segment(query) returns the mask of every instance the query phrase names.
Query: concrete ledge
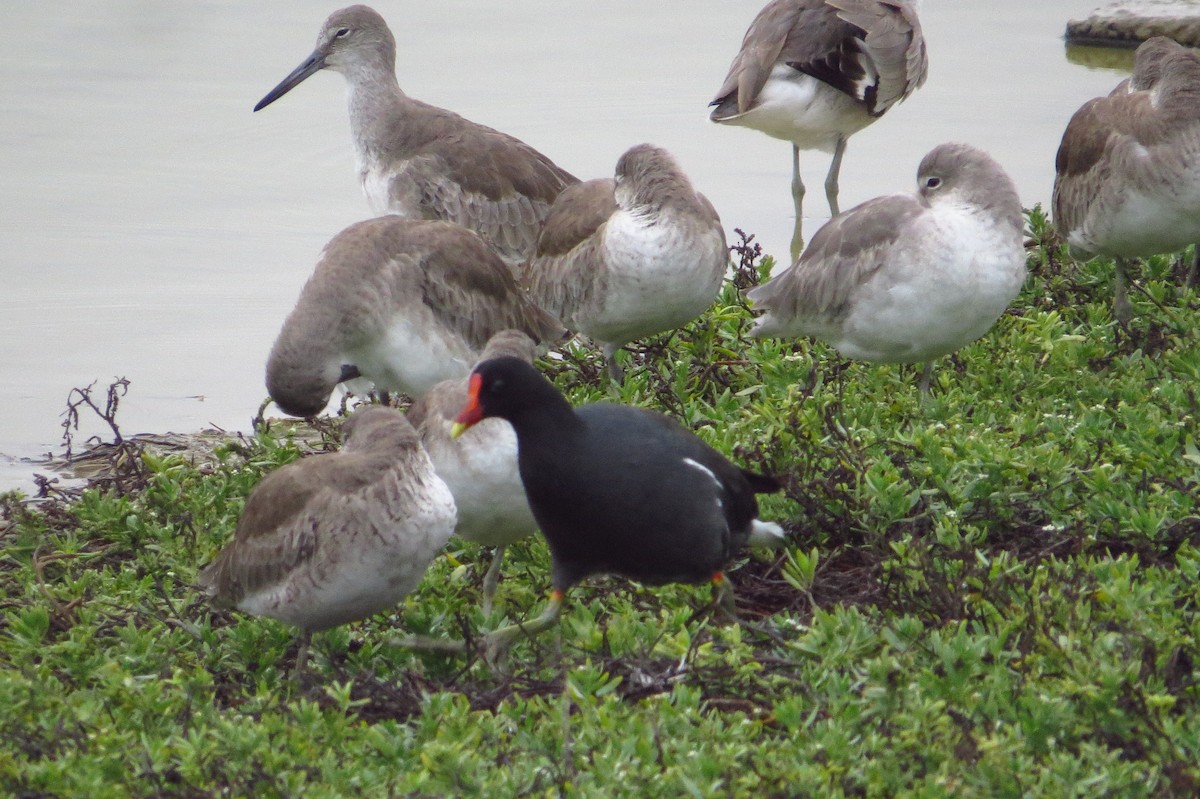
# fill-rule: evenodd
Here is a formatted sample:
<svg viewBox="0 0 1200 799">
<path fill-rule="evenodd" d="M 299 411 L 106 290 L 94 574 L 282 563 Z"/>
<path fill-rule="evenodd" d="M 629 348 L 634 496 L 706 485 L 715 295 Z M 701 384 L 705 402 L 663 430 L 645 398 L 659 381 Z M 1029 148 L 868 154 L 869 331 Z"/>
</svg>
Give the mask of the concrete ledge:
<svg viewBox="0 0 1200 799">
<path fill-rule="evenodd" d="M 1128 47 L 1135 47 L 1146 39 L 1156 35 L 1167 36 L 1184 45 L 1200 48 L 1200 0 L 1118 0 L 1095 11 L 1085 19 L 1067 22 L 1066 37 L 1068 43 Z"/>
</svg>

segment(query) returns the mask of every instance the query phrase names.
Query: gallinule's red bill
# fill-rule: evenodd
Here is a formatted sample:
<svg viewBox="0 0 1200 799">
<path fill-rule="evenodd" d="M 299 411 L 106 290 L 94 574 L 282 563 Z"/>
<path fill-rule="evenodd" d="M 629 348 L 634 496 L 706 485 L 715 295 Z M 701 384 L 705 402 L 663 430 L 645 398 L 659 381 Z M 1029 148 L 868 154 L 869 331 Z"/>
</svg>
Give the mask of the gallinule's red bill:
<svg viewBox="0 0 1200 799">
<path fill-rule="evenodd" d="M 532 365 L 508 356 L 481 362 L 470 376 L 468 402 L 456 419 L 455 434 L 488 417 L 508 419 L 517 433 L 519 470 L 532 512 L 551 549 L 553 590 L 548 608 L 534 621 L 497 630 L 486 638 L 491 658 L 505 651 L 519 635 L 538 633 L 555 623 L 565 591 L 590 574 L 615 574 L 650 584 L 712 580 L 727 607 L 733 597 L 721 571 L 737 549 L 749 543 L 779 542 L 784 534 L 777 524 L 759 521 L 755 494 L 779 489 L 777 480 L 741 469 L 669 417 L 646 409 L 598 402 L 575 408 Z"/>
<path fill-rule="evenodd" d="M 289 464 L 266 476 L 250 494 L 232 540 L 199 576 L 214 605 L 270 617 L 301 628 L 301 644 L 292 676 L 302 673 L 312 633 L 366 617 L 395 605 L 418 585 L 426 569 L 453 533 L 456 513 L 452 494 L 435 472 L 412 426 L 397 409 L 373 407 L 356 411 L 343 428 L 346 441 L 340 452 L 314 456 Z"/>
</svg>

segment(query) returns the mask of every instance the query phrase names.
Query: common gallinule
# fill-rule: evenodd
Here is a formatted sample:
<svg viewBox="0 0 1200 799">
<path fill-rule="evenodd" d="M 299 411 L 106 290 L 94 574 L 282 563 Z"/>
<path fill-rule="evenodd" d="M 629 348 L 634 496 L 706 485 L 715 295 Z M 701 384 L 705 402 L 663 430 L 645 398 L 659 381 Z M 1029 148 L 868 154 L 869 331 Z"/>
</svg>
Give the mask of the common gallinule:
<svg viewBox="0 0 1200 799">
<path fill-rule="evenodd" d="M 396 42 L 384 19 L 368 6 L 356 5 L 333 12 L 323 23 L 312 54 L 254 107 L 256 112 L 273 102 L 322 68 L 340 72 L 347 81 L 350 121 L 359 177 L 371 208 L 375 214 L 397 213 L 410 218 L 446 220 L 476 231 L 512 266 L 531 254 L 541 223 L 554 199 L 562 189 L 578 180 L 524 142 L 448 111 L 411 98 L 400 89 L 395 72 Z"/>
<path fill-rule="evenodd" d="M 426 569 L 454 532 L 456 513 L 451 491 L 435 473 L 414 429 L 400 411 L 376 406 L 357 410 L 344 425 L 345 444 L 339 452 L 308 457 L 271 472 L 254 489 L 247 500 L 233 538 L 199 577 L 216 607 L 233 607 L 254 615 L 267 616 L 300 628 L 301 638 L 293 678 L 303 671 L 312 633 L 366 617 L 389 608 L 417 587 Z"/>
<path fill-rule="evenodd" d="M 928 391 L 933 360 L 972 342 L 988 331 L 1019 291 L 1026 277 L 1022 208 L 1013 182 L 999 165 L 983 151 L 965 144 L 942 144 L 926 155 L 917 170 L 917 192 L 874 198 L 834 218 L 818 231 L 798 261 L 768 282 L 747 292 L 754 305 L 766 311 L 756 322 L 752 335 L 783 337 L 808 335 L 828 342 L 845 357 L 880 362 L 927 362 L 919 385 L 924 396 Z"/>
<path fill-rule="evenodd" d="M 490 658 L 503 653 L 518 636 L 547 630 L 557 618 L 565 592 L 583 578 L 597 574 L 615 574 L 649 584 L 712 581 L 724 606 L 731 609 L 733 595 L 722 573 L 725 566 L 740 546 L 782 542 L 784 531 L 776 524 L 758 520 L 755 494 L 779 489 L 777 480 L 741 469 L 672 419 L 655 411 L 601 402 L 573 408 L 558 390 L 529 363 L 510 356 L 481 362 L 470 376 L 468 400 L 455 422 L 456 435 L 488 417 L 507 419 L 517 433 L 519 471 L 534 516 L 549 545 L 552 559 L 552 595 L 547 609 L 534 621 L 496 630 L 485 639 Z"/>
<path fill-rule="evenodd" d="M 593 180 L 567 188 L 554 202 L 539 237 L 535 252 L 522 269 L 521 280 L 537 304 L 560 318 L 569 329 L 585 334 L 601 344 L 611 377 L 619 382 L 623 374 L 615 355 L 625 343 L 683 326 L 704 312 L 716 300 L 729 260 L 723 229 L 715 209 L 693 186 L 673 157 L 663 149 L 644 143 L 627 150 L 617 162 L 614 179 Z"/>
<path fill-rule="evenodd" d="M 453 493 L 458 510 L 456 535 L 496 549 L 483 581 L 483 609 L 485 615 L 490 615 L 500 569 L 506 547 L 534 531 L 536 527 L 518 471 L 516 434 L 508 422 L 500 418 L 485 419 L 456 439 L 451 436 L 455 417 L 468 399 L 468 377 L 439 382 L 409 408 L 407 416 L 417 430 L 437 472 Z M 517 357 L 527 363 L 533 363 L 535 349 L 533 341 L 521 331 L 507 330 L 492 336 L 480 357 L 480 362 L 503 356 Z"/>
<path fill-rule="evenodd" d="M 362 375 L 380 389 L 418 396 L 441 380 L 466 376 L 491 335 L 503 329 L 518 328 L 540 342 L 557 342 L 566 332 L 558 321 L 530 301 L 499 257 L 477 234 L 449 222 L 406 219 L 392 214 L 356 223 L 335 236 L 326 246 L 315 269 L 276 340 L 267 362 L 266 381 L 270 396 L 286 414 L 312 416 L 322 411 L 337 383 Z"/>
<path fill-rule="evenodd" d="M 793 195 L 796 221 L 791 255 L 796 258 L 802 246 L 802 201 L 805 191 L 799 168 L 799 151 L 816 149 L 834 153 L 824 186 L 831 214 L 838 215 L 838 178 L 848 137 L 870 124 L 924 83 L 929 65 L 915 0 L 772 0 L 753 19 L 724 82 L 712 103 L 711 121 L 752 128 L 793 144 Z"/>
</svg>

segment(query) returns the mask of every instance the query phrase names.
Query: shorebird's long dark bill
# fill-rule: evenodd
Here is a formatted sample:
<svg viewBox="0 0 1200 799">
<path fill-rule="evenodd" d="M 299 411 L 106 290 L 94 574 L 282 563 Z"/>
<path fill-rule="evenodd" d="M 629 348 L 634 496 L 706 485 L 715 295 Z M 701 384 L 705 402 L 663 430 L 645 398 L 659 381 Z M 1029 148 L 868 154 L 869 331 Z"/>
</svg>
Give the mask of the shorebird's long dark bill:
<svg viewBox="0 0 1200 799">
<path fill-rule="evenodd" d="M 315 52 L 258 102 L 254 109 L 255 113 L 281 97 L 301 82 L 325 66 L 324 55 Z"/>
</svg>

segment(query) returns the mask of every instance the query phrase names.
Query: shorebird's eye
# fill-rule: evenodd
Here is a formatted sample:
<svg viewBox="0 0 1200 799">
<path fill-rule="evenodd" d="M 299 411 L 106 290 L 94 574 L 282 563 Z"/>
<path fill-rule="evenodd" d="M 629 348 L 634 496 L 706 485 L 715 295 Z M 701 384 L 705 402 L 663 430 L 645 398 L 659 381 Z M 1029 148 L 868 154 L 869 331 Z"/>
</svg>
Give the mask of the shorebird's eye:
<svg viewBox="0 0 1200 799">
<path fill-rule="evenodd" d="M 935 189 L 939 187 L 942 183 L 942 179 L 938 177 L 930 177 L 926 179 L 925 184 L 926 188 L 931 189 Z"/>
<path fill-rule="evenodd" d="M 350 29 L 346 27 L 342 27 L 335 33 L 335 38 L 342 38 L 346 37 L 349 33 Z"/>
</svg>

